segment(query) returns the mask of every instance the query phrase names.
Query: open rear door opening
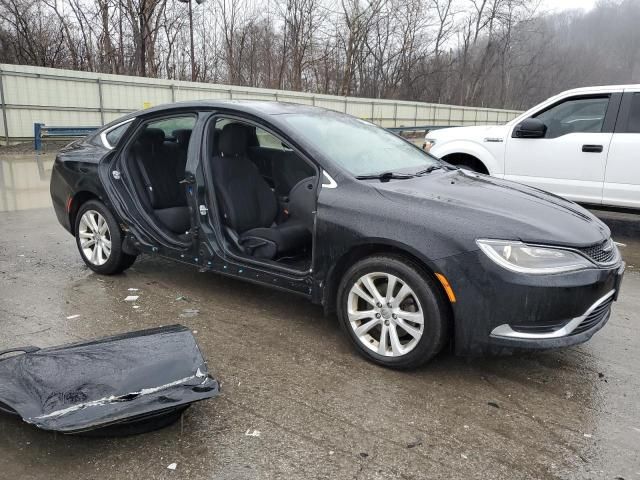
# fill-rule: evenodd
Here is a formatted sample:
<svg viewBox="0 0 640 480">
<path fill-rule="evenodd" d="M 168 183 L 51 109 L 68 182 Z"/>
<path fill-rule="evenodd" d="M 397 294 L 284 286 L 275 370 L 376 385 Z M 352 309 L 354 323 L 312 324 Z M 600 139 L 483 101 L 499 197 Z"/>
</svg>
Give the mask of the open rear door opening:
<svg viewBox="0 0 640 480">
<path fill-rule="evenodd" d="M 122 177 L 120 193 L 125 200 L 126 207 L 129 211 L 135 207 L 139 212 L 136 219 L 150 236 L 164 244 L 171 244 L 175 247 L 185 249 L 192 245 L 193 220 L 192 187 L 187 168 L 188 153 L 192 134 L 197 118 L 195 114 L 183 114 L 167 116 L 145 122 L 136 130 L 128 144 L 124 147 L 120 156 L 116 163 L 124 173 Z"/>
</svg>

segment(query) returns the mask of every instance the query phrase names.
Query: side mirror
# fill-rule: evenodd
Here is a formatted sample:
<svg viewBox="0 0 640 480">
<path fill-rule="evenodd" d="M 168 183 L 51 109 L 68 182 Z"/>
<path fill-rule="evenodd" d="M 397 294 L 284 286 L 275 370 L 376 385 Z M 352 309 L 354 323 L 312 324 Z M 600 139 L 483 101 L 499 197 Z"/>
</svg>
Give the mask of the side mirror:
<svg viewBox="0 0 640 480">
<path fill-rule="evenodd" d="M 512 136 L 514 138 L 542 138 L 546 135 L 547 127 L 541 120 L 535 118 L 527 118 L 520 123 L 514 128 Z"/>
</svg>

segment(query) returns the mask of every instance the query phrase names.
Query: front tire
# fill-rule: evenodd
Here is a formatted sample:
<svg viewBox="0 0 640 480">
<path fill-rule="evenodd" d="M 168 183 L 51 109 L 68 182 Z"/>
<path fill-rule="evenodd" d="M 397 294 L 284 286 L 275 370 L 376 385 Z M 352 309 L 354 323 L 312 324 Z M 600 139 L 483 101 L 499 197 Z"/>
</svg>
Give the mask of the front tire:
<svg viewBox="0 0 640 480">
<path fill-rule="evenodd" d="M 96 200 L 90 200 L 83 204 L 77 213 L 74 232 L 78 249 L 83 260 L 88 267 L 97 273 L 107 275 L 119 273 L 130 267 L 135 262 L 136 256 L 127 254 L 122 249 L 122 233 L 116 219 L 103 203 Z"/>
<path fill-rule="evenodd" d="M 386 367 L 402 369 L 415 368 L 427 362 L 440 352 L 448 338 L 450 319 L 449 309 L 440 290 L 434 280 L 423 272 L 415 263 L 403 258 L 394 256 L 372 256 L 359 261 L 346 271 L 339 286 L 337 298 L 337 310 L 340 323 L 359 353 L 369 360 Z"/>
</svg>

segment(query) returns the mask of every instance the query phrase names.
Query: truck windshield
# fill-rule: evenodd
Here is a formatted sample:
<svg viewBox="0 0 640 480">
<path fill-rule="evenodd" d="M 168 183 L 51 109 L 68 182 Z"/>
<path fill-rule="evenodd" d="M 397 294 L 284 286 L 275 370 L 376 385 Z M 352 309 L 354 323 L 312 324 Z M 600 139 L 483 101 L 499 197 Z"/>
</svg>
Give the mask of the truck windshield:
<svg viewBox="0 0 640 480">
<path fill-rule="evenodd" d="M 355 176 L 373 175 L 385 172 L 393 172 L 414 173 L 439 164 L 438 160 L 392 133 L 371 123 L 341 113 L 328 112 L 321 114 L 283 114 L 282 118 L 295 133 L 301 136 L 317 150 Z"/>
</svg>

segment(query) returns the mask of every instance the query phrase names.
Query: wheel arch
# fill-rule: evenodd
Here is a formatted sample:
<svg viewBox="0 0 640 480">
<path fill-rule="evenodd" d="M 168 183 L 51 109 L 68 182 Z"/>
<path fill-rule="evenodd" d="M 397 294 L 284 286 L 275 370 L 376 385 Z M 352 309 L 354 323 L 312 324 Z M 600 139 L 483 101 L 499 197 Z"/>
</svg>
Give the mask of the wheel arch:
<svg viewBox="0 0 640 480">
<path fill-rule="evenodd" d="M 465 153 L 454 153 L 443 156 L 442 159 L 451 164 L 458 166 L 462 165 L 467 166 L 473 169 L 474 171 L 485 174 L 489 174 L 489 170 L 482 160 L 473 155 Z"/>
<path fill-rule="evenodd" d="M 329 270 L 323 294 L 323 307 L 326 314 L 335 313 L 338 288 L 345 272 L 358 261 L 373 255 L 386 255 L 398 257 L 409 261 L 417 266 L 423 274 L 433 279 L 450 309 L 450 318 L 453 318 L 453 312 L 444 288 L 436 276 L 437 268 L 431 261 L 409 246 L 388 240 L 376 239 L 354 245 L 337 259 L 333 267 Z"/>
<path fill-rule="evenodd" d="M 90 200 L 97 200 L 101 201 L 101 198 L 95 193 L 89 190 L 80 190 L 74 194 L 71 200 L 68 210 L 69 219 L 69 223 L 71 231 L 74 236 L 76 235 L 75 230 L 75 225 L 77 214 L 83 204 Z"/>
<path fill-rule="evenodd" d="M 452 163 L 450 159 L 455 156 L 459 156 L 463 158 L 473 158 L 478 162 L 483 165 L 487 174 L 494 174 L 502 172 L 502 166 L 492 153 L 483 146 L 474 142 L 466 141 L 454 141 L 456 142 L 447 143 L 441 146 L 436 145 L 431 151 L 437 156 Z"/>
</svg>

